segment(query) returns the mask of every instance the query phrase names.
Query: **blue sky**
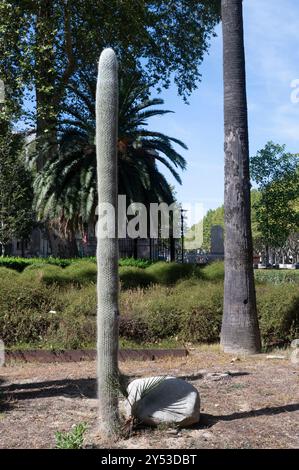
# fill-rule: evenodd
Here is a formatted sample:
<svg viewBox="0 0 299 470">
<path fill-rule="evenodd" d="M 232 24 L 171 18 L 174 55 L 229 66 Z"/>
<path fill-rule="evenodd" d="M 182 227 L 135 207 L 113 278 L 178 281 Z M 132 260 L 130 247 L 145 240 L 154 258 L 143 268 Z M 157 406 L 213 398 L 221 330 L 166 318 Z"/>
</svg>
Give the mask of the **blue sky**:
<svg viewBox="0 0 299 470">
<path fill-rule="evenodd" d="M 244 17 L 249 125 L 250 153 L 252 156 L 270 140 L 287 146 L 287 151 L 299 153 L 299 105 L 291 102 L 291 82 L 299 77 L 299 0 L 244 0 Z M 161 96 L 165 101 L 164 109 L 172 109 L 176 114 L 153 118 L 151 122 L 152 128 L 183 140 L 188 146 L 189 150 L 182 153 L 188 161 L 188 169 L 182 174 L 183 186 L 176 185 L 178 200 L 184 203 L 202 203 L 205 211 L 223 204 L 223 97 L 222 74 L 222 38 L 220 25 L 217 29 L 217 37 L 212 39 L 209 53 L 205 58 L 201 68 L 202 80 L 198 88 L 189 99 L 189 107 L 178 97 L 174 85 L 169 91 L 163 91 Z"/>
</svg>

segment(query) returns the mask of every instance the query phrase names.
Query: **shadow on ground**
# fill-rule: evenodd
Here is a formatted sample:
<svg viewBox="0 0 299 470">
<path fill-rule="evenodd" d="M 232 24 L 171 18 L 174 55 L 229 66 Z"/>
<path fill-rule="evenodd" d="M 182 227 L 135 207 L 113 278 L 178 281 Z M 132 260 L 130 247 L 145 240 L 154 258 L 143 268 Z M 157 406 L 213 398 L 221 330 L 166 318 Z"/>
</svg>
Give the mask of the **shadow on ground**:
<svg viewBox="0 0 299 470">
<path fill-rule="evenodd" d="M 21 400 L 43 398 L 61 396 L 66 396 L 72 398 L 80 397 L 83 398 L 96 398 L 96 378 L 87 378 L 85 379 L 67 379 L 32 383 L 3 385 L 3 380 L 0 379 L 0 408 L 2 404 L 2 411 L 10 407 L 10 403 Z M 226 415 L 220 415 L 202 414 L 200 423 L 196 426 L 192 429 L 198 429 L 209 428 L 221 421 L 227 422 L 236 420 L 256 417 L 261 416 L 268 416 L 299 411 L 299 403 L 289 404 L 273 407 L 266 407 L 244 412 L 236 412 Z M 201 377 L 192 376 L 194 381 Z"/>
<path fill-rule="evenodd" d="M 210 428 L 219 422 L 223 421 L 228 422 L 241 419 L 252 418 L 260 416 L 268 416 L 299 411 L 299 402 L 294 404 L 288 404 L 276 407 L 266 407 L 254 410 L 242 412 L 236 412 L 231 414 L 225 415 L 219 415 L 201 414 L 200 422 L 196 428 L 199 429 L 206 428 Z"/>
<path fill-rule="evenodd" d="M 96 398 L 97 395 L 96 390 L 96 379 L 92 378 L 88 378 L 84 379 L 69 380 L 68 379 L 48 381 L 38 382 L 33 383 L 13 384 L 0 387 L 4 396 L 8 396 L 16 400 L 21 400 L 43 398 L 59 396 L 67 396 L 75 398 L 77 397 L 88 398 Z"/>
<path fill-rule="evenodd" d="M 7 411 L 11 408 L 11 404 L 9 398 L 5 393 L 3 385 L 5 382 L 0 376 L 0 413 Z"/>
</svg>

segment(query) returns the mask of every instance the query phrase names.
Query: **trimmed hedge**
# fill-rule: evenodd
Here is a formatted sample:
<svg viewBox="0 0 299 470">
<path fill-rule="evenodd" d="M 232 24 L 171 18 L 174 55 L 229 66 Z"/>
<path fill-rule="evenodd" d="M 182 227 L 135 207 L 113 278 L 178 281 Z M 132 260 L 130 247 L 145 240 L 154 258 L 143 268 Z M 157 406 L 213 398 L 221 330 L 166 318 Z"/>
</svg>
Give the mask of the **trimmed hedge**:
<svg viewBox="0 0 299 470">
<path fill-rule="evenodd" d="M 142 288 L 147 287 L 155 282 L 155 278 L 149 273 L 147 269 L 143 269 L 134 267 L 126 267 L 124 266 L 119 268 L 119 274 L 121 286 L 122 289 L 132 289 L 141 287 Z"/>
<path fill-rule="evenodd" d="M 155 264 L 155 261 L 153 261 L 146 259 L 141 259 L 127 258 L 123 258 L 119 260 L 119 266 L 126 267 L 134 267 L 144 269 L 152 265 L 153 264 Z"/>
<path fill-rule="evenodd" d="M 28 267 L 21 273 L 0 266 L 0 336 L 7 346 L 26 343 L 38 347 L 67 348 L 79 348 L 95 345 L 96 329 L 96 291 L 94 282 L 96 274 L 96 265 L 91 261 L 79 262 L 64 268 L 50 265 Z M 214 269 L 215 281 L 207 268 L 195 268 L 192 272 L 187 269 L 182 273 L 192 277 L 175 283 L 178 266 L 169 265 L 165 263 L 154 270 L 154 266 L 145 269 L 130 267 L 120 267 L 120 275 L 122 288 L 120 298 L 120 333 L 123 338 L 141 343 L 146 342 L 154 342 L 176 338 L 181 342 L 206 343 L 219 341 L 222 312 L 223 290 L 223 282 L 217 278 L 221 271 L 220 265 Z M 299 336 L 299 286 L 288 282 L 275 284 L 268 282 L 257 282 L 257 298 L 261 332 L 264 346 L 286 343 Z M 157 285 L 157 278 L 164 283 Z M 135 287 L 142 285 L 147 288 Z"/>
<path fill-rule="evenodd" d="M 192 264 L 181 264 L 173 262 L 171 263 L 161 262 L 157 262 L 151 266 L 146 269 L 146 272 L 149 273 L 157 284 L 167 285 L 171 285 L 182 279 L 192 277 L 196 271 L 196 267 Z"/>
<path fill-rule="evenodd" d="M 61 259 L 52 257 L 46 258 L 32 258 L 10 257 L 0 257 L 0 267 L 4 267 L 15 270 L 21 273 L 26 267 L 34 265 L 38 265 L 40 266 L 46 264 L 54 265 L 59 266 L 63 268 L 71 264 L 72 260 L 66 259 Z"/>
<path fill-rule="evenodd" d="M 21 272 L 27 267 L 34 265 L 41 266 L 46 264 L 55 265 L 64 268 L 68 266 L 82 264 L 80 263 L 96 264 L 96 257 L 91 257 L 68 259 L 64 259 L 51 257 L 45 258 L 32 258 L 10 257 L 0 257 L 0 267 L 4 267 L 12 269 Z M 119 266 L 135 267 L 144 269 L 150 266 L 156 262 L 143 259 L 125 258 L 119 259 Z"/>
<path fill-rule="evenodd" d="M 257 286 L 257 304 L 260 321 L 260 327 L 263 340 L 266 345 L 287 343 L 294 339 L 299 337 L 299 288 L 289 284 L 272 285 L 268 284 L 266 285 Z"/>
<path fill-rule="evenodd" d="M 216 261 L 212 263 L 207 265 L 201 269 L 201 273 L 204 279 L 212 281 L 219 281 L 224 279 L 224 262 L 222 261 Z"/>
</svg>

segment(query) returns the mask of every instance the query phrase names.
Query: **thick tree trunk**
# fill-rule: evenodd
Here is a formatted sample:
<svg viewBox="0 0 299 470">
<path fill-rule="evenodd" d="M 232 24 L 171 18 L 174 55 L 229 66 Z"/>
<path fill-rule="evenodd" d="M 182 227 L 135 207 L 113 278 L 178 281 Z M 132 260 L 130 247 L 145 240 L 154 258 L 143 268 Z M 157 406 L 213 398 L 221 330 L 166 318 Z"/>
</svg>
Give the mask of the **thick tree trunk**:
<svg viewBox="0 0 299 470">
<path fill-rule="evenodd" d="M 119 287 L 118 282 L 118 248 L 117 225 L 117 136 L 118 104 L 118 77 L 116 57 L 112 49 L 105 49 L 101 55 L 99 63 L 99 71 L 96 101 L 96 132 L 97 160 L 99 212 L 97 250 L 97 263 L 98 269 L 97 292 L 98 305 L 97 318 L 97 325 L 98 383 L 100 426 L 104 432 L 110 434 L 116 431 L 118 424 L 118 390 L 114 383 L 118 373 L 118 325 L 119 319 L 118 296 Z M 108 233 L 105 239 L 101 234 L 101 218 L 104 209 L 103 205 L 107 205 L 114 210 L 114 215 L 108 213 L 108 217 L 114 229 L 114 236 Z"/>
<path fill-rule="evenodd" d="M 224 59 L 224 104 L 225 136 L 225 268 L 224 297 L 224 306 L 221 336 L 221 346 L 225 352 L 250 354 L 259 352 L 261 347 L 260 336 L 257 316 L 253 266 L 253 257 L 250 208 L 249 151 L 245 70 L 245 62 L 243 30 L 242 0 L 222 0 L 223 45 Z"/>
<path fill-rule="evenodd" d="M 47 160 L 56 149 L 56 143 L 57 139 L 56 134 L 56 116 L 54 104 L 56 100 L 55 79 L 55 59 L 53 31 L 54 27 L 53 21 L 54 11 L 54 7 L 53 0 L 45 0 L 37 5 L 36 26 L 36 36 L 37 50 L 35 60 L 37 69 L 36 90 L 36 128 L 37 148 L 39 153 L 37 161 L 37 171 L 42 170 Z M 42 49 L 42 45 L 46 48 L 46 52 Z"/>
</svg>

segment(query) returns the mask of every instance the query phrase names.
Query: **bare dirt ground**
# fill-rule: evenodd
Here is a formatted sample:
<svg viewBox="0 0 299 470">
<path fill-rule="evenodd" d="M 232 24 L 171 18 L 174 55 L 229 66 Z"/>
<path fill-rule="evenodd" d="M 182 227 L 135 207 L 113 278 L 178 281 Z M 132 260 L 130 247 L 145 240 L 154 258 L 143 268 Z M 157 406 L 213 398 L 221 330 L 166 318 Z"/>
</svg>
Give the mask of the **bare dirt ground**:
<svg viewBox="0 0 299 470">
<path fill-rule="evenodd" d="M 96 384 L 95 362 L 88 362 L 57 364 L 11 364 L 0 369 L 1 375 L 0 384 L 2 405 L 0 415 L 0 448 L 55 448 L 55 431 L 69 431 L 73 425 L 85 421 L 88 425 L 84 445 L 105 448 L 176 448 L 198 449 L 205 448 L 299 448 L 299 365 L 290 364 L 285 351 L 279 354 L 285 355 L 287 359 L 267 359 L 266 355 L 238 359 L 223 355 L 213 347 L 192 350 L 189 357 L 145 362 L 129 362 L 121 363 L 121 370 L 132 377 L 171 374 L 186 379 L 199 389 L 201 398 L 201 419 L 199 424 L 192 428 L 180 430 L 176 435 L 174 430 L 160 429 L 146 429 L 138 431 L 128 439 L 121 439 L 114 442 L 96 433 L 97 415 Z M 230 373 L 222 377 L 212 373 Z"/>
</svg>

